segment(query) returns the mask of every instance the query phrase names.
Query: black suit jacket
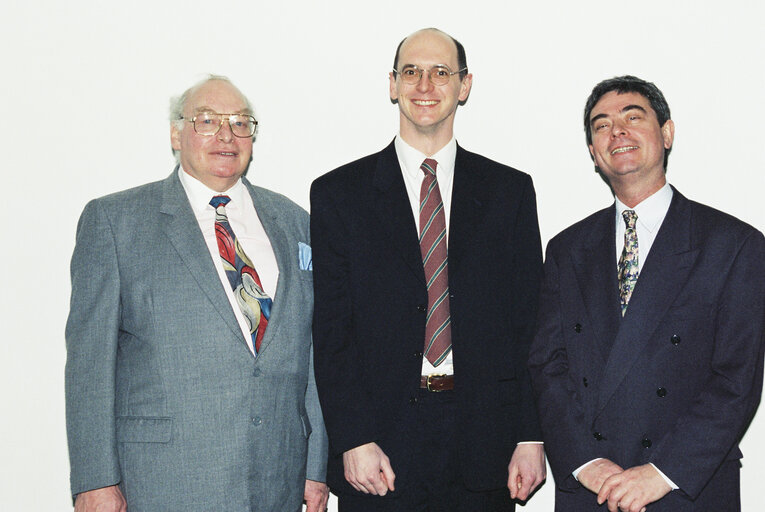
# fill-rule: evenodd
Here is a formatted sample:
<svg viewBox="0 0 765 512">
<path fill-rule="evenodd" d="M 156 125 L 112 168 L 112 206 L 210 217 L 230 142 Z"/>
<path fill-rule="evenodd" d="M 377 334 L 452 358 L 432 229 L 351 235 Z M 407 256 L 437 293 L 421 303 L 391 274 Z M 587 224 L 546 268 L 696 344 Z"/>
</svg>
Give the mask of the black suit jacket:
<svg viewBox="0 0 765 512">
<path fill-rule="evenodd" d="M 624 318 L 620 314 L 614 240 L 615 226 L 614 205 L 594 214 L 557 235 L 548 245 L 540 306 L 539 329 L 531 349 L 530 367 L 549 459 L 557 485 L 556 510 L 597 511 L 595 495 L 584 489 L 570 474 L 581 465 L 597 457 L 607 458 L 626 468 L 652 462 L 680 488 L 650 506 L 648 510 L 737 510 L 739 441 L 759 402 L 762 386 L 765 309 L 765 242 L 761 233 L 733 217 L 687 199 L 675 190 L 672 202 L 642 269 Z"/>
<path fill-rule="evenodd" d="M 398 489 L 406 484 L 410 447 L 406 432 L 401 429 L 419 385 L 424 340 L 427 292 L 416 227 L 394 146 L 390 145 L 382 151 L 336 169 L 314 181 L 311 189 L 313 258 L 315 286 L 314 348 L 317 383 L 331 445 L 328 480 L 334 491 L 354 492 L 343 477 L 342 452 L 375 441 L 390 458 Z M 541 270 L 541 249 L 533 185 L 530 176 L 457 147 L 448 243 L 449 273 L 455 390 L 459 411 L 458 447 L 465 485 L 476 490 L 505 487 L 507 480 L 507 466 L 517 441 L 541 439 L 525 363 L 533 331 Z"/>
</svg>

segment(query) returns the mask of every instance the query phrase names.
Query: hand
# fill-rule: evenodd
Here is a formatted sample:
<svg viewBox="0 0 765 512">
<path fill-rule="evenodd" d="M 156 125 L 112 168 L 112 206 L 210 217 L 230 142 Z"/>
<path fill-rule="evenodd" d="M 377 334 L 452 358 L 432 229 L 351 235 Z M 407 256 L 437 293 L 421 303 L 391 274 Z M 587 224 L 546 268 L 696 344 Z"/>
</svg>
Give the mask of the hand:
<svg viewBox="0 0 765 512">
<path fill-rule="evenodd" d="M 306 505 L 306 512 L 326 512 L 329 495 L 329 488 L 325 483 L 306 479 L 304 497 L 304 502 Z"/>
<path fill-rule="evenodd" d="M 74 512 L 127 512 L 127 504 L 118 486 L 114 485 L 81 493 L 76 496 Z"/>
<path fill-rule="evenodd" d="M 525 501 L 538 485 L 544 481 L 546 477 L 546 468 L 544 450 L 543 444 L 518 444 L 515 449 L 508 467 L 508 472 L 509 476 L 507 485 L 510 492 L 511 498 Z"/>
<path fill-rule="evenodd" d="M 606 479 L 613 475 L 623 472 L 623 468 L 607 459 L 598 459 L 588 464 L 579 472 L 578 477 L 579 482 L 587 489 L 597 494 L 601 488 Z"/>
<path fill-rule="evenodd" d="M 673 490 L 650 463 L 631 468 L 621 473 L 613 475 L 604 482 L 598 493 L 598 505 L 608 501 L 608 511 L 613 512 L 644 512 L 646 505 L 660 499 Z"/>
<path fill-rule="evenodd" d="M 366 494 L 385 495 L 389 490 L 393 491 L 395 476 L 388 458 L 376 443 L 372 442 L 354 448 L 343 453 L 344 476 L 353 488 Z"/>
</svg>

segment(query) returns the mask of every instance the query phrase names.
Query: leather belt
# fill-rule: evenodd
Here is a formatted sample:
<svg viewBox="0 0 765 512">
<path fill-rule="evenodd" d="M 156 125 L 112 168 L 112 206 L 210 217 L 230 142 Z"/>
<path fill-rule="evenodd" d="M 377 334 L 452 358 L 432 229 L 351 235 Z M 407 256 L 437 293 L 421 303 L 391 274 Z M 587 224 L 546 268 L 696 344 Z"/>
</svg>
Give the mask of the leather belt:
<svg viewBox="0 0 765 512">
<path fill-rule="evenodd" d="M 421 375 L 420 388 L 425 389 L 431 392 L 437 392 L 449 390 L 454 390 L 454 375 L 432 374 L 427 376 Z"/>
</svg>

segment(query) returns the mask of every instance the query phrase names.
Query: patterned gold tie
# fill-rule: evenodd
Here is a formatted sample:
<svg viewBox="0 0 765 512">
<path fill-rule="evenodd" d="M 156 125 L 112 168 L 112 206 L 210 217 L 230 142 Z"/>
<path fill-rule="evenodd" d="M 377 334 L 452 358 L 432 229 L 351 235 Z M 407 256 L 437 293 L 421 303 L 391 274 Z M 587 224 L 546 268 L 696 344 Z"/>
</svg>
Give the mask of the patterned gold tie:
<svg viewBox="0 0 765 512">
<path fill-rule="evenodd" d="M 451 335 L 448 278 L 446 226 L 444 208 L 436 176 L 437 161 L 426 158 L 420 168 L 424 174 L 420 195 L 419 220 L 421 253 L 424 267 L 428 293 L 428 305 L 424 351 L 425 357 L 433 366 L 437 366 L 445 359 L 451 348 Z"/>
<path fill-rule="evenodd" d="M 624 247 L 618 265 L 618 274 L 620 294 L 621 314 L 624 316 L 632 293 L 639 275 L 638 242 L 636 227 L 637 213 L 633 210 L 626 210 L 621 213 L 626 225 L 624 237 Z"/>
</svg>

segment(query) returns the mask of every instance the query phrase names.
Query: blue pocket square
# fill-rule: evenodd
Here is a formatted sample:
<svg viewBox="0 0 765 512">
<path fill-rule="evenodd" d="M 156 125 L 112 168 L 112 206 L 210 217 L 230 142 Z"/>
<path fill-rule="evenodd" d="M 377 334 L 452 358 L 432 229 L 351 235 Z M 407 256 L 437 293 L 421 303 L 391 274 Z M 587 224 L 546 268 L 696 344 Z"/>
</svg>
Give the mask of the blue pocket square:
<svg viewBox="0 0 765 512">
<path fill-rule="evenodd" d="M 300 270 L 313 271 L 312 262 L 312 251 L 310 246 L 302 242 L 298 242 L 299 254 L 299 266 Z"/>
</svg>

